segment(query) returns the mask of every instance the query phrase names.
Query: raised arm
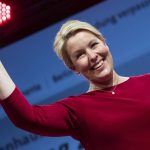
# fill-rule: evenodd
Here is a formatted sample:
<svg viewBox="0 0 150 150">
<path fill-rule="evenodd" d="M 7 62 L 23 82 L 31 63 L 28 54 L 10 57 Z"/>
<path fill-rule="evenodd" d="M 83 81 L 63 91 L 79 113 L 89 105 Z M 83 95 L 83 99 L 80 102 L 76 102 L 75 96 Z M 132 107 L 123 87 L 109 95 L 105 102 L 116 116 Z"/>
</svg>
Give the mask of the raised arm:
<svg viewBox="0 0 150 150">
<path fill-rule="evenodd" d="M 53 103 L 55 104 L 45 105 L 40 105 L 42 106 L 37 105 L 33 106 L 28 102 L 26 98 L 22 93 L 15 85 L 2 64 L 1 62 L 0 64 L 0 98 L 1 104 L 4 110 L 8 116 L 10 120 L 14 123 L 14 125 L 22 129 L 35 133 L 42 135 L 53 136 L 57 136 L 72 135 L 74 131 L 74 126 L 72 126 L 73 123 L 75 118 L 66 106 L 59 102 Z"/>
<path fill-rule="evenodd" d="M 1 61 L 0 62 L 0 99 L 1 101 L 4 100 L 9 96 L 10 96 L 10 94 L 14 91 L 15 87 L 15 84 L 14 83 L 8 74 L 3 65 Z"/>
</svg>

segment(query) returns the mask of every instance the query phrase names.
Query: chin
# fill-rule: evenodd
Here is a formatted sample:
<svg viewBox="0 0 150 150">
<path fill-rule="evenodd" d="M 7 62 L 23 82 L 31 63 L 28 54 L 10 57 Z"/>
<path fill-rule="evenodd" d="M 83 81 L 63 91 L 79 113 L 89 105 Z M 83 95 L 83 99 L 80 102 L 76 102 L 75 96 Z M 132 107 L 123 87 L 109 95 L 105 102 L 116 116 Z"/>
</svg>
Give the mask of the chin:
<svg viewBox="0 0 150 150">
<path fill-rule="evenodd" d="M 109 70 L 110 71 L 106 70 L 108 71 L 102 72 L 98 75 L 93 76 L 91 79 L 88 80 L 91 80 L 93 82 L 105 82 L 113 78 L 113 71 Z"/>
</svg>

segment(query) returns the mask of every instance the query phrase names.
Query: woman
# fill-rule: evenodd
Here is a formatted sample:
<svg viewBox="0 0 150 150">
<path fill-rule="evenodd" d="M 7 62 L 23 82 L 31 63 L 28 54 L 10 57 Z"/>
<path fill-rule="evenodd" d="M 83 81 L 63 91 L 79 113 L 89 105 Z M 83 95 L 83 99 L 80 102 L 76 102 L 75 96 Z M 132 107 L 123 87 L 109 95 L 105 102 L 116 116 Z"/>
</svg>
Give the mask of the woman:
<svg viewBox="0 0 150 150">
<path fill-rule="evenodd" d="M 71 96 L 49 105 L 37 106 L 31 106 L 10 78 L 2 64 L 0 66 L 0 97 L 2 106 L 9 117 L 16 126 L 23 129 L 37 134 L 49 136 L 71 136 L 80 141 L 86 150 L 142 150 L 140 149 L 149 150 L 150 148 L 150 96 L 149 92 L 150 82 L 150 75 L 146 75 L 130 77 L 124 77 L 117 74 L 113 67 L 112 57 L 107 44 L 101 33 L 90 24 L 76 20 L 65 22 L 57 34 L 54 44 L 54 49 L 57 54 L 69 68 L 78 74 L 81 74 L 89 80 L 90 87 L 88 91 L 78 96 Z"/>
</svg>

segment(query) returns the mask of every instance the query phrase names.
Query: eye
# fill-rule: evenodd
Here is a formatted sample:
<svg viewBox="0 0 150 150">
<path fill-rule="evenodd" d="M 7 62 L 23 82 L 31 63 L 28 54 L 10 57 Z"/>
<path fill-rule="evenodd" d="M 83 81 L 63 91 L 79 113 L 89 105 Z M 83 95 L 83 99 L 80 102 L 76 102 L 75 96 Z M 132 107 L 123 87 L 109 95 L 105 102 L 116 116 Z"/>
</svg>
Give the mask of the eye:
<svg viewBox="0 0 150 150">
<path fill-rule="evenodd" d="M 76 55 L 76 59 L 82 58 L 84 55 L 84 53 L 79 53 Z"/>
<path fill-rule="evenodd" d="M 97 42 L 95 42 L 91 44 L 91 48 L 93 49 L 100 43 Z"/>
<path fill-rule="evenodd" d="M 80 53 L 76 55 L 76 58 L 78 58 L 82 56 L 83 54 L 84 53 Z"/>
</svg>

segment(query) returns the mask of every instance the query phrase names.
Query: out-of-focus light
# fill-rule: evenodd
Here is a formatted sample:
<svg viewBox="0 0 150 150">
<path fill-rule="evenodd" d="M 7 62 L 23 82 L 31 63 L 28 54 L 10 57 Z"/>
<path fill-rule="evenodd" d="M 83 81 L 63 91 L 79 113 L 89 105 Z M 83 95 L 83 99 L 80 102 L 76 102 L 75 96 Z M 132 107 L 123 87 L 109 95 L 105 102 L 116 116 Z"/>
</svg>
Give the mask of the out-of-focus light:
<svg viewBox="0 0 150 150">
<path fill-rule="evenodd" d="M 7 18 L 9 19 L 10 18 L 10 14 L 7 14 L 6 17 Z"/>
<path fill-rule="evenodd" d="M 6 13 L 9 14 L 10 14 L 10 10 L 6 10 Z"/>
<path fill-rule="evenodd" d="M 5 7 L 1 9 L 1 10 L 5 12 L 6 11 Z"/>
<path fill-rule="evenodd" d="M 2 24 L 7 22 L 7 21 L 11 19 L 11 7 L 8 5 L 0 1 L 0 25 L 2 25 Z"/>
<path fill-rule="evenodd" d="M 7 18 L 4 16 L 2 18 L 3 21 L 6 21 Z"/>
<path fill-rule="evenodd" d="M 2 7 L 6 7 L 6 4 L 4 3 L 2 3 Z"/>
<path fill-rule="evenodd" d="M 9 10 L 10 10 L 10 6 L 6 6 L 6 9 Z"/>
</svg>

